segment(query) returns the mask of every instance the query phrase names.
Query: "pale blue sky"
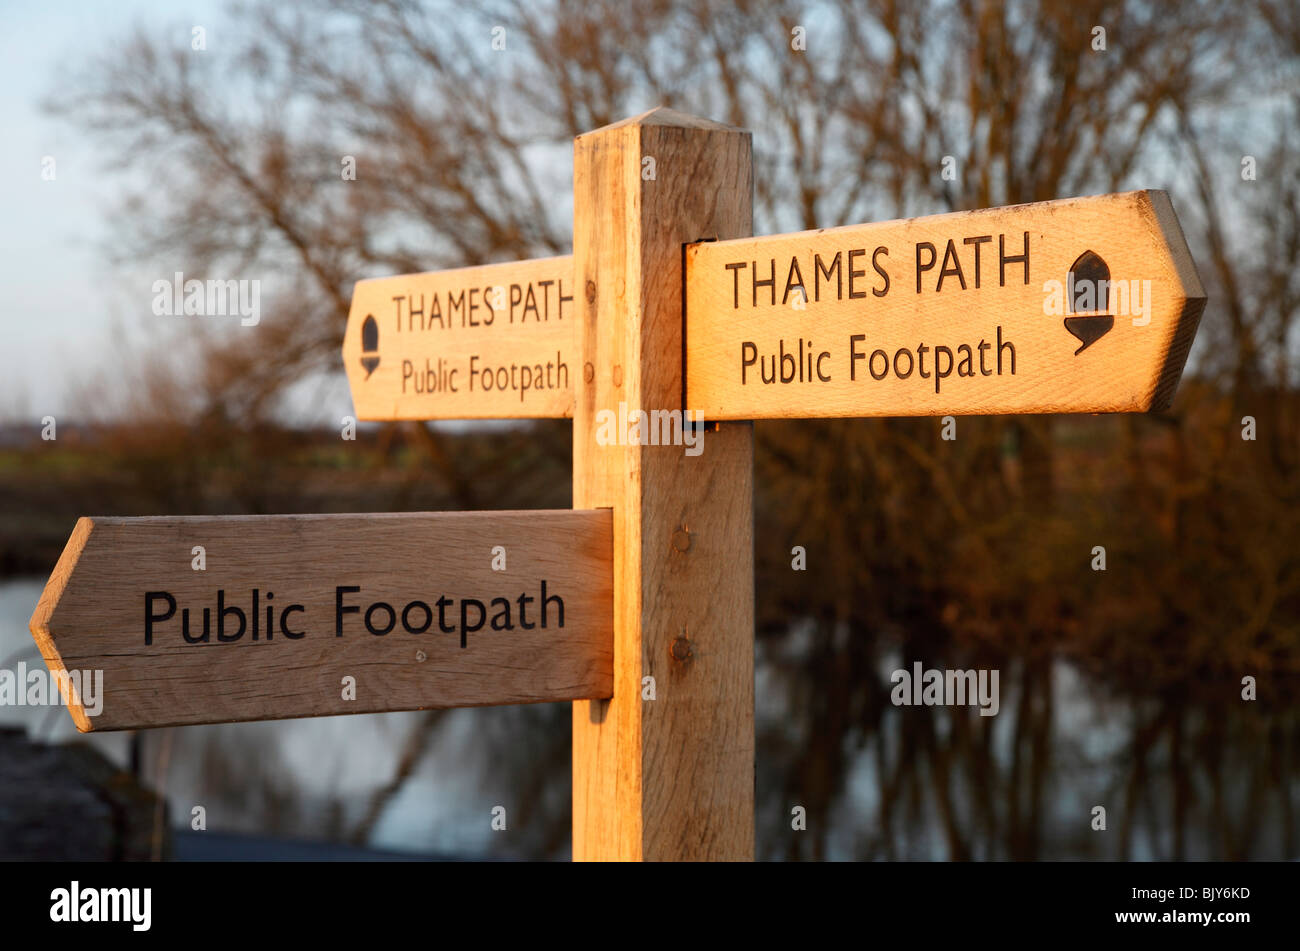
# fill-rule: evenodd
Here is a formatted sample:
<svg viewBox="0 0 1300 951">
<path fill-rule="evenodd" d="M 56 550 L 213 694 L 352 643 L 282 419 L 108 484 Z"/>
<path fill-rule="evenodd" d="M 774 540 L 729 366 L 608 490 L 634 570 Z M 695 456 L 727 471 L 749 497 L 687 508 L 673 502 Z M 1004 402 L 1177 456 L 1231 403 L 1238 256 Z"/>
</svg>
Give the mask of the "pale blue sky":
<svg viewBox="0 0 1300 951">
<path fill-rule="evenodd" d="M 157 29 L 176 28 L 178 42 L 188 43 L 189 26 L 219 23 L 224 0 L 0 0 L 0 129 L 5 137 L 0 152 L 0 316 L 7 367 L 0 374 L 0 422 L 74 413 L 72 386 L 80 377 L 111 372 L 112 348 L 147 316 L 149 276 L 109 266 L 103 245 L 111 238 L 110 208 L 122 178 L 104 174 L 104 161 L 73 126 L 45 114 L 40 105 L 56 86 L 60 67 L 100 53 L 138 21 Z M 47 154 L 56 160 L 55 181 L 41 179 L 42 161 Z"/>
</svg>

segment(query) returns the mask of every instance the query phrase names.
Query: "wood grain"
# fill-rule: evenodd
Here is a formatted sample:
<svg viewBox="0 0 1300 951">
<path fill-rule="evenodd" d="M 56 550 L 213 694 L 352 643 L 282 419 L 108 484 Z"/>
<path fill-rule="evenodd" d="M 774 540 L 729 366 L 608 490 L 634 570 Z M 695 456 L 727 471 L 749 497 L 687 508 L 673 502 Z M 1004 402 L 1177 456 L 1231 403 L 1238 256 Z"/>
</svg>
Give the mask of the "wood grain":
<svg viewBox="0 0 1300 951">
<path fill-rule="evenodd" d="M 631 411 L 682 409 L 682 257 L 686 242 L 748 234 L 751 229 L 752 162 L 750 133 L 661 109 L 575 139 L 575 271 L 582 310 L 581 357 L 584 369 L 577 385 L 574 425 L 574 505 L 612 508 L 614 523 L 614 696 L 609 702 L 575 702 L 573 717 L 573 856 L 579 860 L 692 860 L 753 858 L 754 824 L 752 426 L 728 423 L 704 433 L 702 455 L 688 457 L 681 446 L 600 444 L 597 418 L 624 403 Z M 655 178 L 643 179 L 644 157 L 654 157 Z M 643 699 L 645 677 L 654 677 L 655 700 Z"/>
<path fill-rule="evenodd" d="M 571 257 L 559 257 L 358 281 L 355 286 L 342 352 L 357 417 L 364 420 L 526 418 L 571 417 L 576 366 L 576 304 Z M 365 339 L 367 320 L 378 341 Z"/>
<path fill-rule="evenodd" d="M 1166 408 L 1172 398 L 1205 304 L 1205 295 L 1167 194 L 1157 191 L 1140 191 L 691 246 L 687 253 L 687 405 L 710 419 L 730 419 L 1150 411 Z M 1103 259 L 1115 287 L 1077 323 L 1066 286 L 1067 274 L 1087 250 Z M 1080 350 L 1084 335 L 1103 328 L 1102 316 L 1114 317 L 1109 330 Z M 1061 313 L 1049 313 L 1049 297 L 1065 304 Z M 1050 280 L 1062 284 L 1062 294 L 1047 290 Z M 1028 249 L 1028 265 L 1016 259 Z"/>
<path fill-rule="evenodd" d="M 608 511 L 515 512 L 128 518 L 80 518 L 30 621 L 32 632 L 51 671 L 103 670 L 103 706 L 93 717 L 76 695 L 67 699 L 81 731 L 606 697 L 612 690 L 611 516 Z M 217 636 L 218 591 L 246 615 L 243 635 L 233 640 L 239 619 L 227 613 L 222 643 Z M 182 610 L 189 609 L 191 637 L 203 634 L 203 609 L 211 616 L 207 643 L 186 643 L 182 633 Z M 161 618 L 168 606 L 161 591 L 175 599 L 175 615 L 155 623 L 146 643 L 146 610 Z M 343 615 L 342 636 L 337 635 L 339 586 L 361 589 L 342 593 L 343 605 L 362 609 Z M 563 603 L 549 601 L 545 627 L 540 619 L 542 581 Z M 259 590 L 259 637 L 252 637 L 252 589 Z M 417 605 L 403 618 L 405 606 L 416 599 L 430 605 L 428 630 L 418 633 L 427 616 Z M 492 548 L 505 546 L 505 571 L 492 570 Z M 192 569 L 194 545 L 205 548 L 206 571 Z M 392 605 L 392 615 L 378 607 L 368 620 L 377 633 L 367 629 L 366 611 L 376 601 Z M 344 699 L 342 677 L 355 677 L 355 699 Z M 272 606 L 272 637 L 266 637 L 265 606 Z M 281 626 L 281 611 L 295 603 L 303 610 L 289 612 Z M 473 603 L 485 604 L 483 624 Z"/>
</svg>

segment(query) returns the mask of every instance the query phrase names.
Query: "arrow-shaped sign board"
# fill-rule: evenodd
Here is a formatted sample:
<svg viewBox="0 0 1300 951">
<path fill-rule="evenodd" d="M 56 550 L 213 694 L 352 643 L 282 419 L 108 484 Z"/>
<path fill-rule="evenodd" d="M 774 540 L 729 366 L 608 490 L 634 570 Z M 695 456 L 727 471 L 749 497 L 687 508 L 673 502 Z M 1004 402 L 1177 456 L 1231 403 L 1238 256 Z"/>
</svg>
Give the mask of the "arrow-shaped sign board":
<svg viewBox="0 0 1300 951">
<path fill-rule="evenodd" d="M 355 286 L 342 352 L 357 417 L 364 420 L 529 418 L 570 417 L 573 413 L 578 312 L 574 297 L 572 257 L 559 257 L 359 281 Z"/>
<path fill-rule="evenodd" d="M 713 419 L 1151 411 L 1169 406 L 1206 301 L 1171 202 L 1163 191 L 1140 191 L 798 233 L 691 245 L 686 258 L 686 408 Z"/>
<path fill-rule="evenodd" d="M 609 510 L 512 512 L 79 519 L 29 625 L 81 731 L 449 707 L 605 698 L 612 693 L 612 520 Z"/>
</svg>

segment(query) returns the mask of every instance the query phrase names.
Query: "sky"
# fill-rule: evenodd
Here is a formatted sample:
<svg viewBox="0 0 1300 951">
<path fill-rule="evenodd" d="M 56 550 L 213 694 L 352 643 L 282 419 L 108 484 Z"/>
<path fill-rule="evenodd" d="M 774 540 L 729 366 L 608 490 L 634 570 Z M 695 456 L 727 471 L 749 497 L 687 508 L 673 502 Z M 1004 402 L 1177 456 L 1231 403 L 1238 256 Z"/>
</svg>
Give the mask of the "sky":
<svg viewBox="0 0 1300 951">
<path fill-rule="evenodd" d="M 127 330 L 148 316 L 148 277 L 109 265 L 107 247 L 112 241 L 111 209 L 125 179 L 105 174 L 104 160 L 69 122 L 47 115 L 41 105 L 57 86 L 60 69 L 88 54 L 97 54 L 137 22 L 176 27 L 179 41 L 187 40 L 190 26 L 220 22 L 224 0 L 0 0 L 0 125 L 5 139 L 0 152 L 0 325 L 8 365 L 0 373 L 0 422 L 32 420 L 74 412 L 74 383 L 87 376 L 112 372 L 113 349 Z M 46 156 L 54 158 L 54 180 L 42 179 Z"/>
</svg>

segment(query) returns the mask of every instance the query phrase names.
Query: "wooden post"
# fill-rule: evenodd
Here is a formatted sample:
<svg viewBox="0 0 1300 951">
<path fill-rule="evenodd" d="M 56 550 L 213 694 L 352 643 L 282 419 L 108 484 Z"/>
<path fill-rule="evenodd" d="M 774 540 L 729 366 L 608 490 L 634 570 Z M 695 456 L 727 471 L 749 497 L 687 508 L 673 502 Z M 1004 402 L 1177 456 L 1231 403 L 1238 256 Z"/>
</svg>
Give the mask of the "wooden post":
<svg viewBox="0 0 1300 951">
<path fill-rule="evenodd" d="M 614 414 L 683 409 L 683 264 L 685 243 L 752 235 L 752 153 L 750 133 L 661 108 L 581 136 L 575 140 L 574 270 L 581 323 L 574 423 L 574 507 L 612 509 L 614 530 L 614 692 L 612 700 L 573 703 L 573 856 L 575 860 L 752 860 L 754 823 L 752 423 L 711 424 L 702 437 L 702 455 L 687 455 L 681 445 L 600 445 L 602 410 Z"/>
</svg>

